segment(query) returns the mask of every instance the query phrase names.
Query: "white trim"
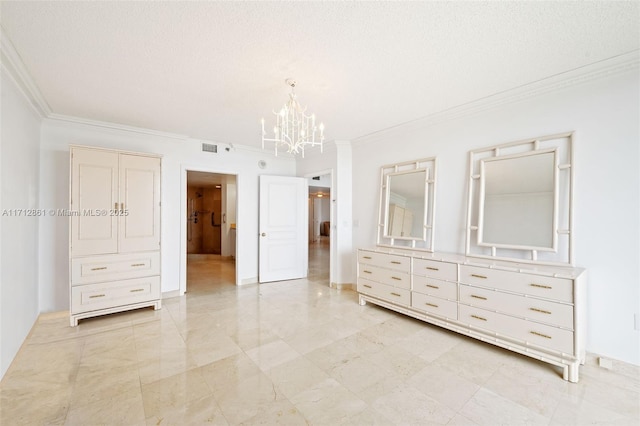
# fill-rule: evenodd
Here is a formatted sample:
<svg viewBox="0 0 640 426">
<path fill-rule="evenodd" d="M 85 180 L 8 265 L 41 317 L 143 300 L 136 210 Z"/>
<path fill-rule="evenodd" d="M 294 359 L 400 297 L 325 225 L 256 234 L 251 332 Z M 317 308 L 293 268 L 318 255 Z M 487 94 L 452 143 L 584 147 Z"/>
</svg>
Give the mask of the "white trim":
<svg viewBox="0 0 640 426">
<path fill-rule="evenodd" d="M 356 285 L 352 283 L 340 283 L 330 282 L 330 288 L 332 288 L 341 291 L 356 291 Z"/>
<path fill-rule="evenodd" d="M 77 117 L 54 113 L 51 113 L 46 117 L 53 120 L 72 123 L 105 128 L 149 135 L 166 138 L 184 140 L 191 139 L 184 135 L 165 132 L 144 128 L 109 122 Z"/>
<path fill-rule="evenodd" d="M 27 100 L 33 110 L 40 118 L 44 118 L 51 114 L 51 109 L 24 64 L 20 56 L 7 35 L 3 27 L 0 26 L 0 63 L 2 68 L 6 70 L 8 74 Z"/>
<path fill-rule="evenodd" d="M 162 300 L 172 298 L 181 296 L 180 291 L 181 290 L 171 290 L 173 291 L 161 292 L 161 298 Z"/>
<path fill-rule="evenodd" d="M 491 109 L 528 99 L 559 90 L 591 82 L 595 80 L 633 71 L 637 71 L 640 66 L 640 48 L 626 53 L 551 76 L 529 83 L 446 109 L 417 119 L 402 123 L 352 139 L 354 147 L 386 138 L 388 133 L 399 127 L 407 129 L 426 127 L 469 116 Z"/>
<path fill-rule="evenodd" d="M 240 183 L 241 178 L 238 172 L 234 170 L 224 170 L 201 165 L 181 164 L 180 169 L 180 249 L 179 261 L 180 263 L 179 270 L 179 296 L 184 295 L 187 289 L 186 275 L 187 259 L 187 171 L 192 171 L 230 175 L 236 176 L 236 184 L 238 189 L 236 192 L 236 217 L 239 217 L 240 197 Z M 244 260 L 239 254 L 241 251 L 240 247 L 242 242 L 241 235 L 242 226 L 240 229 L 236 228 L 236 246 L 235 281 L 236 287 L 245 283 L 239 278 L 240 264 Z"/>
<path fill-rule="evenodd" d="M 142 152 L 138 151 L 133 151 L 123 150 L 112 148 L 105 148 L 93 145 L 69 144 L 69 152 L 74 148 L 78 148 L 91 150 L 111 152 L 121 154 L 135 155 L 149 157 L 162 158 L 164 154 Z"/>
<path fill-rule="evenodd" d="M 302 176 L 308 179 L 315 176 L 320 176 L 329 174 L 331 183 L 330 192 L 330 221 L 331 225 L 329 242 L 330 246 L 329 271 L 329 282 L 332 283 L 337 275 L 336 266 L 337 268 L 337 254 L 336 233 L 338 228 L 336 225 L 336 219 L 337 215 L 336 208 L 336 200 L 337 190 L 334 169 L 327 169 L 317 172 L 307 173 Z"/>
</svg>

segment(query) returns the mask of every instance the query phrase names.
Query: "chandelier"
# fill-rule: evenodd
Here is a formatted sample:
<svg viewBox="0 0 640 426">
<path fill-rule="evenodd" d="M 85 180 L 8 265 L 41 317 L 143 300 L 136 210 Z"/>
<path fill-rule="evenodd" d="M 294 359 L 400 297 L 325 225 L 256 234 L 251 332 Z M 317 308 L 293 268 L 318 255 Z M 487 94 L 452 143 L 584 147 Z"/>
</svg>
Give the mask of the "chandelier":
<svg viewBox="0 0 640 426">
<path fill-rule="evenodd" d="M 310 146 L 320 146 L 321 152 L 323 148 L 324 134 L 324 126 L 322 122 L 316 127 L 316 121 L 315 114 L 306 115 L 306 108 L 301 107 L 297 99 L 295 92 L 296 81 L 292 79 L 287 79 L 286 84 L 291 87 L 291 91 L 288 102 L 277 112 L 273 111 L 276 118 L 276 123 L 273 129 L 274 134 L 274 138 L 266 138 L 267 134 L 265 130 L 265 121 L 263 117 L 261 121 L 262 127 L 262 148 L 265 149 L 265 142 L 273 142 L 275 146 L 275 155 L 277 156 L 279 148 L 284 149 L 291 154 L 296 154 L 301 153 L 303 158 L 305 147 Z M 316 134 L 319 130 L 318 140 L 316 140 Z"/>
</svg>

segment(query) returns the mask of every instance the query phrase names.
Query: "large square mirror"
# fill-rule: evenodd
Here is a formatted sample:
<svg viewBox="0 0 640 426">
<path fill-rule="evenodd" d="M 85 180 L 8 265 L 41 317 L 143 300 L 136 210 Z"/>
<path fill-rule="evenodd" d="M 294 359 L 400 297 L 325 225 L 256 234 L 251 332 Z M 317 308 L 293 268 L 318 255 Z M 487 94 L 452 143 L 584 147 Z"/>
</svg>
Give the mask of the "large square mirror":
<svg viewBox="0 0 640 426">
<path fill-rule="evenodd" d="M 571 195 L 573 170 L 571 149 L 572 133 L 567 133 L 489 147 L 470 152 L 466 255 L 470 256 L 544 264 L 573 264 Z"/>
<path fill-rule="evenodd" d="M 377 245 L 381 246 L 394 247 L 404 247 L 418 250 L 433 251 L 433 228 L 435 185 L 435 157 L 413 161 L 383 166 L 381 171 L 380 201 Z"/>
</svg>

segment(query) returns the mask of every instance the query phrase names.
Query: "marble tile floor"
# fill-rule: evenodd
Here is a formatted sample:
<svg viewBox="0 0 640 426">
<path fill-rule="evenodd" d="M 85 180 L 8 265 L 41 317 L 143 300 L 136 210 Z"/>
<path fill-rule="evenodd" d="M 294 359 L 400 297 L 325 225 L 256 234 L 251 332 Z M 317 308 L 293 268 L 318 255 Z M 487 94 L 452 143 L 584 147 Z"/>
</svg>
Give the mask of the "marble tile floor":
<svg viewBox="0 0 640 426">
<path fill-rule="evenodd" d="M 45 315 L 38 321 L 0 385 L 0 425 L 196 425 L 205 424 L 232 425 L 567 425 L 636 425 L 640 423 L 640 382 L 638 368 L 618 363 L 612 371 L 598 367 L 593 356 L 582 369 L 580 383 L 574 384 L 561 380 L 561 372 L 552 366 L 441 329 L 372 305 L 359 306 L 354 291 L 329 289 L 324 254 L 318 254 L 309 265 L 314 274 L 307 279 L 234 287 L 234 262 L 217 259 L 190 262 L 187 295 L 164 300 L 161 311 L 146 309 L 82 321 L 77 328 L 69 328 L 67 315 Z"/>
</svg>

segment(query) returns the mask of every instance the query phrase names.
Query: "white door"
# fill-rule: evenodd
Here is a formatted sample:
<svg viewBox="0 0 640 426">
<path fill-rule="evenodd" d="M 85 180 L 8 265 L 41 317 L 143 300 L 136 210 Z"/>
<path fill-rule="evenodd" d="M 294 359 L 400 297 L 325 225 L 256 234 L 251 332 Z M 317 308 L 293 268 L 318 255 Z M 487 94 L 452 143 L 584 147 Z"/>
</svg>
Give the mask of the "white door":
<svg viewBox="0 0 640 426">
<path fill-rule="evenodd" d="M 301 278 L 306 277 L 308 268 L 308 187 L 307 180 L 303 178 L 261 175 L 260 179 L 259 242 L 259 283 Z"/>
<path fill-rule="evenodd" d="M 71 153 L 71 217 L 71 255 L 77 256 L 112 253 L 118 253 L 118 217 L 112 213 L 118 208 L 118 153 L 80 148 L 72 148 Z"/>
<path fill-rule="evenodd" d="M 160 250 L 160 176 L 161 162 L 160 158 L 126 154 L 120 154 L 120 174 L 119 197 L 120 203 L 119 208 L 122 213 L 119 226 L 119 252 L 121 253 Z"/>
</svg>

